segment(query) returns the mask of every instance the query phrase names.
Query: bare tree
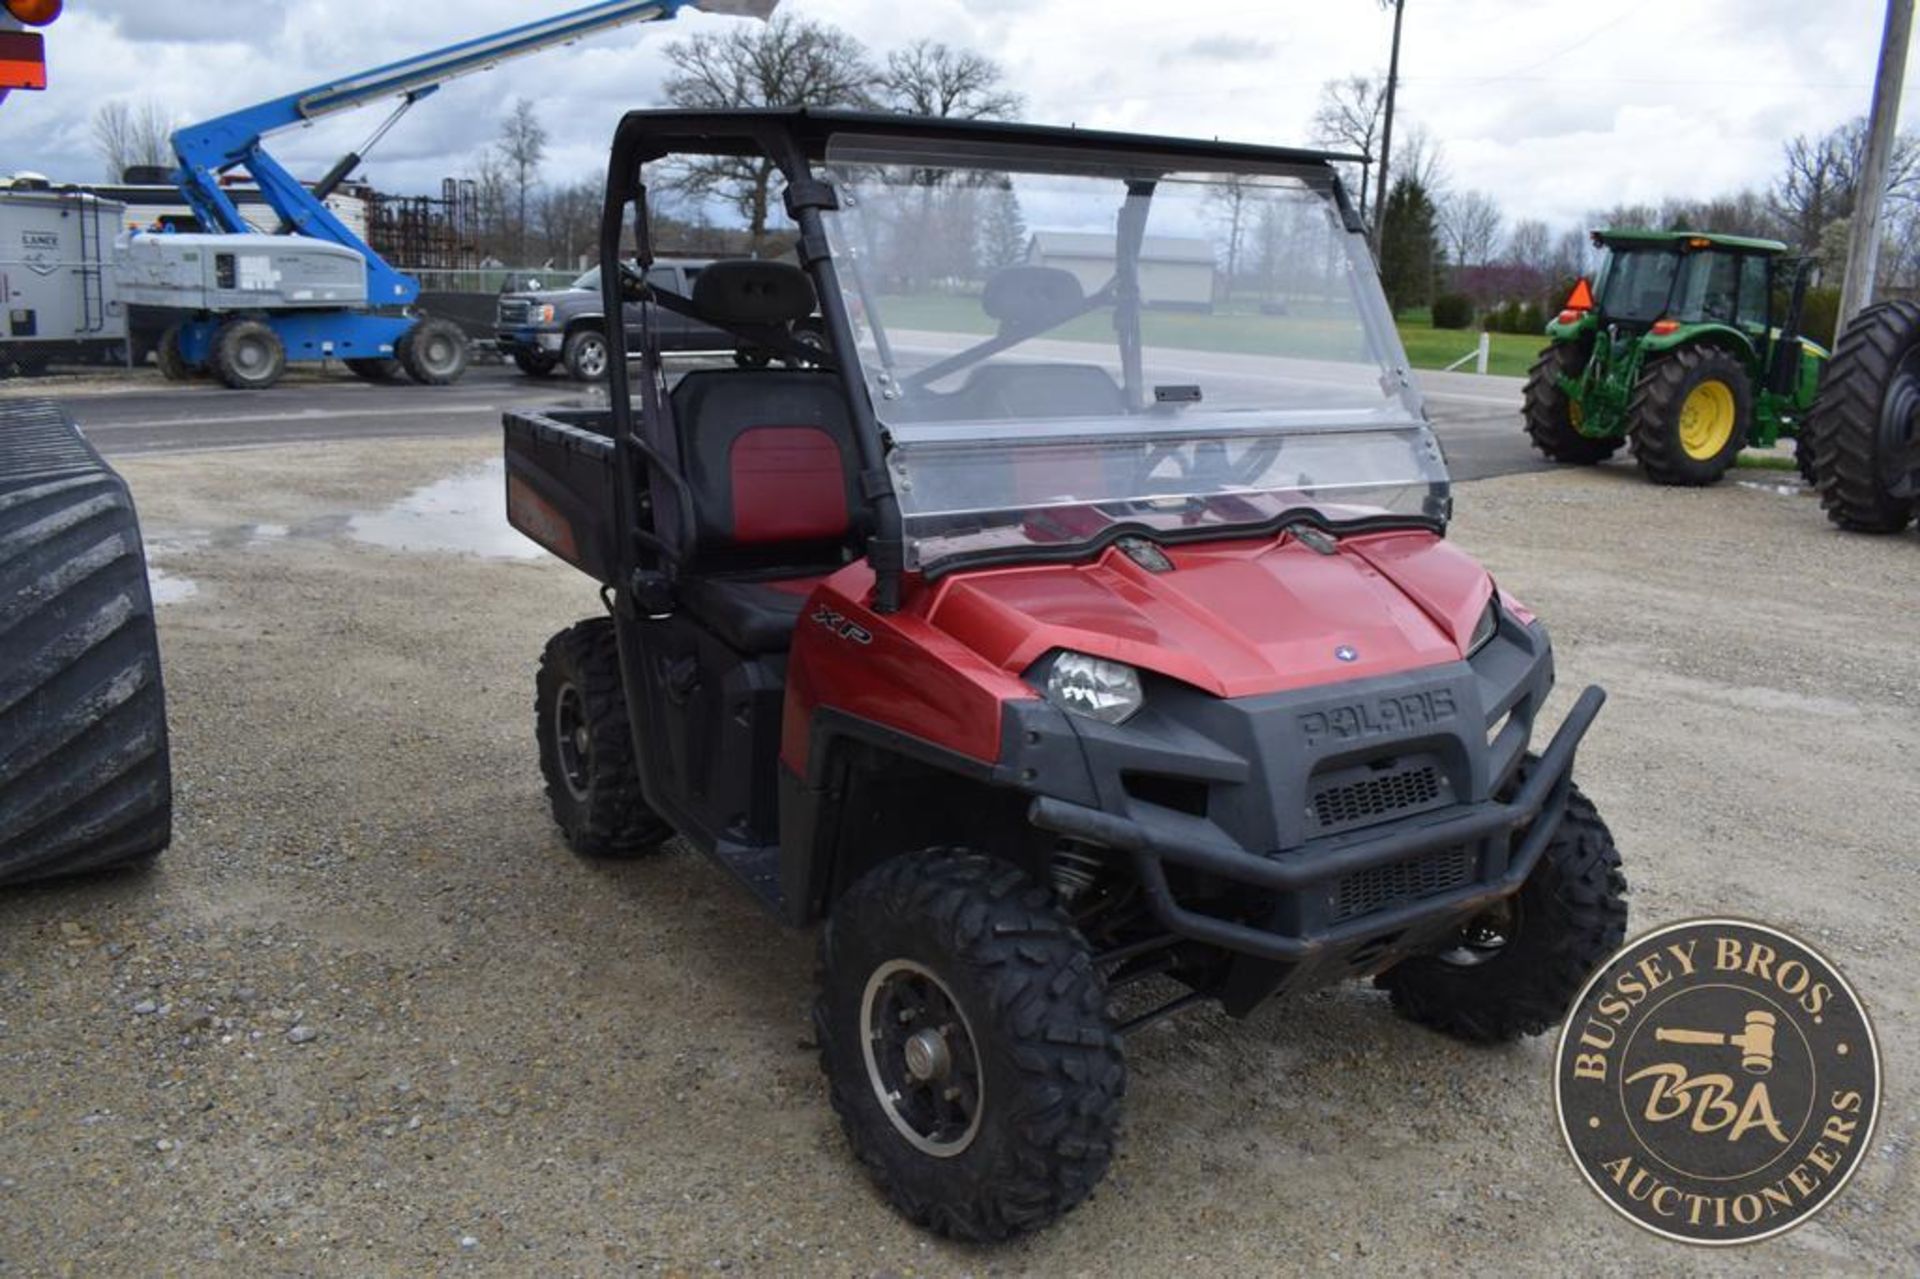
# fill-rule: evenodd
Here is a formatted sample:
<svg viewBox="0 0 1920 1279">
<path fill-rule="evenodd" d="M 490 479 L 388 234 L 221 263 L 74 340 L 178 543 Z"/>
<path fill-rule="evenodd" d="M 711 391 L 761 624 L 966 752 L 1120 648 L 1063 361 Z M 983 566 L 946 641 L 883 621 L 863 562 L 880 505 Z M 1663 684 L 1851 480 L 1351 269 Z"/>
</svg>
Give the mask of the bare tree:
<svg viewBox="0 0 1920 1279">
<path fill-rule="evenodd" d="M 780 16 L 760 27 L 739 26 L 725 32 L 705 32 L 666 46 L 666 55 L 676 70 L 665 84 L 665 98 L 675 106 L 704 109 L 749 107 L 870 105 L 869 87 L 877 77 L 860 42 L 832 27 L 789 16 Z M 716 198 L 732 205 L 748 225 L 756 249 L 766 236 L 775 167 L 768 159 L 715 157 L 686 163 L 675 177 L 675 186 L 690 198 Z"/>
<path fill-rule="evenodd" d="M 1822 235 L 1832 222 L 1851 217 L 1864 162 L 1867 130 L 1863 117 L 1854 119 L 1820 137 L 1797 136 L 1783 146 L 1784 171 L 1773 192 L 1773 210 L 1796 245 L 1807 252 L 1818 252 Z M 1920 199 L 1920 139 L 1910 133 L 1898 137 L 1888 166 L 1886 197 L 1897 203 Z"/>
<path fill-rule="evenodd" d="M 1400 140 L 1393 145 L 1392 164 L 1393 173 L 1410 177 L 1433 201 L 1442 202 L 1446 199 L 1451 180 L 1446 167 L 1443 146 L 1423 124 L 1412 122 L 1405 126 Z"/>
<path fill-rule="evenodd" d="M 1554 243 L 1552 229 L 1542 220 L 1524 219 L 1515 223 L 1507 242 L 1504 257 L 1509 264 L 1520 267 L 1545 275 L 1551 273 L 1554 262 Z"/>
<path fill-rule="evenodd" d="M 92 117 L 92 130 L 95 148 L 107 171 L 107 182 L 123 182 L 127 169 L 137 166 L 168 166 L 172 163 L 171 136 L 176 127 L 174 117 L 154 99 L 147 99 L 136 108 L 118 99 L 101 103 Z"/>
<path fill-rule="evenodd" d="M 1017 115 L 1025 103 L 1021 95 L 1004 88 L 1004 71 L 996 61 L 976 53 L 924 39 L 888 55 L 886 67 L 880 78 L 881 98 L 888 109 L 906 114 L 973 119 L 1004 118 Z"/>
<path fill-rule="evenodd" d="M 540 234 L 544 244 L 546 265 L 575 269 L 583 258 L 593 255 L 597 243 L 603 199 L 603 183 L 597 179 L 586 179 L 567 185 L 549 187 L 542 192 L 537 209 Z"/>
<path fill-rule="evenodd" d="M 1589 274 L 1592 246 L 1589 232 L 1582 227 L 1573 227 L 1565 230 L 1556 238 L 1550 263 L 1551 273 L 1558 278 L 1578 277 Z"/>
<path fill-rule="evenodd" d="M 545 127 L 539 120 L 535 104 L 528 98 L 517 100 L 508 116 L 503 120 L 496 144 L 514 200 L 515 215 L 513 233 L 518 264 L 525 264 L 529 253 L 530 207 L 545 155 L 549 135 Z"/>
<path fill-rule="evenodd" d="M 1209 214 L 1219 222 L 1226 235 L 1225 296 L 1229 301 L 1240 270 L 1243 238 L 1249 211 L 1248 202 L 1255 189 L 1245 176 L 1229 175 L 1220 182 L 1208 185 L 1205 206 Z"/>
<path fill-rule="evenodd" d="M 1311 139 L 1316 146 L 1373 157 L 1384 110 L 1384 87 L 1372 77 L 1353 75 L 1340 79 L 1326 81 L 1321 88 L 1320 99 L 1311 122 Z M 1370 192 L 1367 177 L 1368 164 L 1361 164 L 1357 182 L 1349 180 L 1349 188 L 1357 188 L 1359 212 L 1364 221 L 1369 207 Z"/>
<path fill-rule="evenodd" d="M 1485 266 L 1492 260 L 1501 243 L 1504 219 L 1494 199 L 1485 192 L 1474 190 L 1447 199 L 1440 207 L 1440 229 L 1455 265 L 1467 267 Z"/>
</svg>

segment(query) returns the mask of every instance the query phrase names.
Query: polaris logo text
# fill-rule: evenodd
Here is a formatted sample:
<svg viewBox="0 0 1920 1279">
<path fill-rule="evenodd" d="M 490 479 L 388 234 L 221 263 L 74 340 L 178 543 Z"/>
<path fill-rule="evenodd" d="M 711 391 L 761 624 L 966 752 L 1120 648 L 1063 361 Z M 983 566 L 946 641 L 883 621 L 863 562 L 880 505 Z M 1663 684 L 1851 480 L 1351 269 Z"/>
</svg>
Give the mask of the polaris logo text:
<svg viewBox="0 0 1920 1279">
<path fill-rule="evenodd" d="M 1441 689 L 1337 707 L 1300 715 L 1299 725 L 1308 745 L 1315 746 L 1328 740 L 1344 742 L 1404 733 L 1441 724 L 1457 716 L 1457 705 L 1452 690 Z"/>
</svg>

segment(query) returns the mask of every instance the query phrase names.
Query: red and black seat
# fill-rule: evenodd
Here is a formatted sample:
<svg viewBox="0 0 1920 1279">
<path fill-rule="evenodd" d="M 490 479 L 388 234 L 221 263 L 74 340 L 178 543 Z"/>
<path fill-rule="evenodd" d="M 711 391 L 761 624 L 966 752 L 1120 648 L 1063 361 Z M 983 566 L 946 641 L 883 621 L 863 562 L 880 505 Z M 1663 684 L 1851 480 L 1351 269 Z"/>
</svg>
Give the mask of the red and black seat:
<svg viewBox="0 0 1920 1279">
<path fill-rule="evenodd" d="M 845 391 L 837 373 L 820 370 L 702 370 L 685 374 L 670 396 L 682 469 L 693 494 L 697 542 L 677 584 L 680 605 L 739 651 L 784 651 L 807 595 L 818 581 L 845 564 L 861 530 L 858 452 Z M 796 267 L 762 262 L 717 263 L 702 274 L 691 301 L 705 316 L 722 324 L 785 324 L 812 314 L 814 296 L 809 279 Z"/>
</svg>

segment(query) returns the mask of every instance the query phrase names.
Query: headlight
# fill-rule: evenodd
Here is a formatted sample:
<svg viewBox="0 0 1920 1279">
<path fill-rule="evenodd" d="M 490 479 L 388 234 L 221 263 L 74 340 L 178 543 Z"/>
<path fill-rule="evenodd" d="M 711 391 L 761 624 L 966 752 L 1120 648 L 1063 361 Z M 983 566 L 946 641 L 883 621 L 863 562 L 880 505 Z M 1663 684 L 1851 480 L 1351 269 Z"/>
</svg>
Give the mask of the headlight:
<svg viewBox="0 0 1920 1279">
<path fill-rule="evenodd" d="M 1471 636 L 1467 650 L 1467 657 L 1471 657 L 1492 641 L 1498 631 L 1500 616 L 1497 590 L 1478 620 Z"/>
<path fill-rule="evenodd" d="M 1061 710 L 1113 725 L 1122 724 L 1142 707 L 1144 698 L 1138 672 L 1130 666 L 1071 651 L 1062 651 L 1053 662 L 1046 681 L 1046 700 Z"/>
<path fill-rule="evenodd" d="M 551 323 L 554 319 L 555 313 L 555 307 L 551 303 L 532 308 L 531 315 L 535 322 L 543 324 Z"/>
</svg>

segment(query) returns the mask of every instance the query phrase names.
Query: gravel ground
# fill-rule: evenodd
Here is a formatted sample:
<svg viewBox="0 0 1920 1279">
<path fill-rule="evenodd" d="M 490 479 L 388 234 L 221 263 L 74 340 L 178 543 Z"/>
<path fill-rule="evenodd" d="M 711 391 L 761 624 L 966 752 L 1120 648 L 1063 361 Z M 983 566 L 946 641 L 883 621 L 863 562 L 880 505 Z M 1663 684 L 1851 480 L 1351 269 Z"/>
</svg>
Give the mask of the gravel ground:
<svg viewBox="0 0 1920 1279">
<path fill-rule="evenodd" d="M 598 607 L 589 583 L 552 561 L 385 549 L 353 540 L 351 520 L 491 457 L 487 444 L 437 441 L 138 459 L 127 466 L 173 602 L 162 613 L 177 768 L 178 838 L 152 872 L 0 897 L 0 1265 L 6 1273 L 595 1273 L 655 1269 L 744 1273 L 1263 1273 L 1355 1263 L 1381 1273 L 1914 1272 L 1920 1268 L 1920 1188 L 1916 1184 L 1913 812 L 1920 741 L 1919 540 L 1844 538 L 1772 476 L 1703 493 L 1654 490 L 1623 466 L 1466 485 L 1455 535 L 1555 627 L 1565 703 L 1582 682 L 1603 682 L 1614 694 L 1582 757 L 1582 782 L 1614 826 L 1634 887 L 1634 929 L 1709 911 L 1753 916 L 1803 932 L 1837 960 L 1870 1002 L 1891 1079 L 1868 1165 L 1837 1204 L 1801 1231 L 1727 1256 L 1641 1235 L 1586 1190 L 1559 1144 L 1548 1088 L 1550 1044 L 1472 1051 L 1397 1021 L 1375 991 L 1347 986 L 1233 1022 L 1207 1011 L 1152 1028 L 1130 1043 L 1129 1127 L 1114 1172 L 1089 1204 L 1043 1236 L 994 1251 L 943 1246 L 896 1220 L 845 1154 L 806 1038 L 812 939 L 780 930 L 695 854 L 600 866 L 569 856 L 547 820 L 530 738 L 531 667 L 547 634 Z M 426 512 L 465 500 L 444 487 L 380 524 L 437 542 Z"/>
</svg>

